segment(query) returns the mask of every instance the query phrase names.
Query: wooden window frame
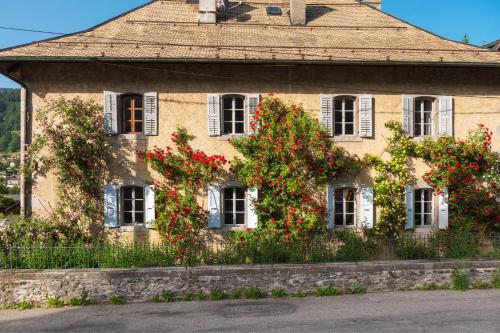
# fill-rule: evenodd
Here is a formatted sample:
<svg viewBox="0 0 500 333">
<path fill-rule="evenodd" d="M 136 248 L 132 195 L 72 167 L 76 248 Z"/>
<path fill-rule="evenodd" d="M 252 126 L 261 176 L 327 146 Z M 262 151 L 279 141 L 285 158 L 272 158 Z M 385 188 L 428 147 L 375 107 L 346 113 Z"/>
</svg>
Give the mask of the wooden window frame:
<svg viewBox="0 0 500 333">
<path fill-rule="evenodd" d="M 247 223 L 246 199 L 247 200 L 245 187 L 237 186 L 227 186 L 221 189 L 222 203 L 222 214 L 221 214 L 223 222 L 222 225 L 227 226 L 245 226 Z M 227 211 L 226 202 L 227 198 L 226 197 L 226 190 L 232 189 L 232 198 L 230 198 L 232 207 L 230 212 Z M 238 213 L 243 213 L 244 219 L 242 224 L 237 224 L 236 222 Z M 235 189 L 242 189 L 244 194 L 243 196 L 243 200 L 236 197 L 236 193 Z M 238 211 L 236 207 L 237 200 L 243 201 L 243 211 Z M 232 223 L 227 223 L 226 218 L 226 213 L 232 213 Z"/>
<path fill-rule="evenodd" d="M 358 105 L 357 106 L 358 101 L 358 97 L 354 96 L 346 95 L 336 96 L 332 98 L 332 115 L 333 137 L 353 137 L 358 136 L 357 129 Z M 353 118 L 352 122 L 353 130 L 352 134 L 346 134 L 346 111 L 350 111 L 352 110 L 346 110 L 345 103 L 346 105 L 346 100 L 352 100 L 353 104 L 352 114 L 353 112 Z M 341 122 L 342 130 L 342 135 L 335 132 L 336 127 L 335 114 L 338 111 L 342 111 L 342 118 Z M 336 110 L 336 102 L 340 100 L 342 101 L 342 109 L 340 110 Z M 351 124 L 351 122 L 348 123 Z"/>
<path fill-rule="evenodd" d="M 424 96 L 414 97 L 413 116 L 413 131 L 414 137 L 418 138 L 432 136 L 434 135 L 435 124 L 433 123 L 434 121 L 435 105 L 436 99 L 431 97 Z M 420 127 L 420 133 L 418 136 L 416 133 L 417 126 L 416 117 L 416 113 L 420 113 L 420 120 L 421 118 Z M 425 103 L 426 101 L 430 103 L 431 109 L 429 110 L 425 110 Z M 428 124 L 425 121 L 425 115 L 427 112 L 430 115 Z M 429 125 L 429 132 L 427 135 L 425 132 L 425 125 Z M 420 104 L 420 111 L 417 111 L 417 105 Z"/>
<path fill-rule="evenodd" d="M 221 103 L 220 101 L 221 106 L 220 110 L 221 116 L 221 122 L 222 126 L 221 131 L 222 135 L 243 135 L 247 132 L 246 125 L 246 119 L 248 115 L 246 113 L 246 96 L 242 95 L 234 94 L 229 95 L 225 95 L 221 96 Z M 231 109 L 232 118 L 229 122 L 231 123 L 231 132 L 226 134 L 225 129 L 225 125 L 226 121 L 224 116 L 225 110 L 224 103 L 226 99 L 232 99 L 232 104 Z M 236 111 L 240 111 L 242 109 L 236 109 L 236 98 L 242 99 L 243 105 L 242 112 L 243 110 L 243 120 L 240 121 L 236 121 Z M 236 123 L 243 123 L 243 132 L 240 133 L 236 133 Z"/>
<path fill-rule="evenodd" d="M 434 214 L 435 208 L 435 200 L 434 192 L 432 188 L 424 187 L 417 187 L 419 188 L 414 188 L 413 193 L 413 203 L 414 227 L 419 228 L 432 227 L 435 223 L 435 218 Z M 425 203 L 430 203 L 431 207 L 430 213 L 425 213 Z M 431 193 L 431 197 L 429 201 L 425 201 L 425 192 L 428 191 Z M 425 224 L 425 218 L 426 214 L 430 216 L 430 224 Z M 420 204 L 420 212 L 417 214 L 416 205 L 418 201 Z M 417 224 L 417 215 L 421 216 L 420 222 L 421 223 Z M 421 191 L 419 199 L 417 201 L 417 191 Z"/>
<path fill-rule="evenodd" d="M 140 94 L 135 94 L 131 93 L 129 94 L 125 94 L 121 96 L 121 109 L 122 125 L 122 129 L 121 133 L 126 134 L 143 134 L 145 129 L 145 125 L 144 118 L 145 117 L 144 110 L 144 95 Z M 131 120 L 127 121 L 125 116 L 126 112 L 126 107 L 124 101 L 128 96 L 131 100 L 130 109 L 130 119 Z M 135 107 L 135 98 L 137 97 L 141 98 L 142 102 L 142 107 L 140 108 Z M 136 131 L 136 123 L 142 123 L 142 131 Z M 142 115 L 142 120 L 136 120 L 136 112 L 140 112 Z M 126 124 L 130 122 L 130 132 L 125 132 Z"/>
<path fill-rule="evenodd" d="M 333 213 L 334 219 L 334 227 L 343 227 L 347 228 L 356 226 L 357 218 L 357 203 L 356 196 L 358 192 L 357 188 L 349 186 L 345 186 L 339 187 L 334 188 L 334 199 L 333 197 L 334 207 Z M 337 191 L 342 191 L 342 224 L 336 224 L 336 216 L 341 214 L 336 214 L 336 207 L 337 203 L 336 196 Z M 353 199 L 352 201 L 354 206 L 352 214 L 348 214 L 346 209 L 348 201 L 346 199 L 346 190 L 353 190 Z M 349 215 L 353 215 L 353 224 L 347 224 L 346 221 L 347 221 L 346 216 Z"/>
<path fill-rule="evenodd" d="M 144 225 L 146 217 L 146 207 L 145 188 L 141 186 L 133 185 L 128 185 L 120 187 L 120 205 L 121 209 L 120 210 L 121 220 L 123 221 L 123 225 Z M 132 209 L 129 211 L 125 211 L 125 200 L 128 200 L 132 202 Z M 136 210 L 136 201 L 143 201 L 143 211 Z M 128 222 L 124 220 L 125 213 L 132 213 L 132 223 Z M 124 195 L 126 189 L 131 189 L 133 190 L 131 199 L 125 198 L 125 193 Z M 138 190 L 142 191 L 143 194 L 142 199 L 135 198 L 137 189 Z M 143 220 L 139 222 L 136 219 L 136 213 L 143 213 Z"/>
</svg>

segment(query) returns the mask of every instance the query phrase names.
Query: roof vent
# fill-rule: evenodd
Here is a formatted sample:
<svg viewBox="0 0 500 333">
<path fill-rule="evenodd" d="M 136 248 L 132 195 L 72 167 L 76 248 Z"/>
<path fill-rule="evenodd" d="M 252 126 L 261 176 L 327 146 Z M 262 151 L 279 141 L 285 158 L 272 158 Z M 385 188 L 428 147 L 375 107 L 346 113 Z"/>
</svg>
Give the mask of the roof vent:
<svg viewBox="0 0 500 333">
<path fill-rule="evenodd" d="M 274 6 L 267 6 L 266 11 L 267 9 L 267 15 L 272 16 L 277 16 L 282 15 L 282 11 L 280 7 Z"/>
</svg>

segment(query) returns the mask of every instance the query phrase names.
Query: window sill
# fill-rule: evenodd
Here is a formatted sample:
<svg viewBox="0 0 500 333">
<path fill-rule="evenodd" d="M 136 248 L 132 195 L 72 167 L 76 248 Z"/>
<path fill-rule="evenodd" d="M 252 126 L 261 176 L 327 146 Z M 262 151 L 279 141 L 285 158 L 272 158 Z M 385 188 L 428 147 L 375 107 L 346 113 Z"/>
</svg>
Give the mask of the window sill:
<svg viewBox="0 0 500 333">
<path fill-rule="evenodd" d="M 130 225 L 132 224 L 126 224 L 128 225 L 123 225 L 118 227 L 117 229 L 124 232 L 145 232 L 149 230 L 150 229 L 146 228 L 143 224 Z"/>
<path fill-rule="evenodd" d="M 233 134 L 229 135 L 223 135 L 216 137 L 221 141 L 226 141 L 241 138 L 246 136 L 249 134 Z"/>
<path fill-rule="evenodd" d="M 120 134 L 119 133 L 118 138 L 133 141 L 145 141 L 147 137 L 147 136 L 141 133 L 136 133 L 132 134 L 128 133 L 130 134 Z"/>
<path fill-rule="evenodd" d="M 336 136 L 332 137 L 332 140 L 336 142 L 362 142 L 363 140 L 361 137 L 357 136 Z"/>
</svg>

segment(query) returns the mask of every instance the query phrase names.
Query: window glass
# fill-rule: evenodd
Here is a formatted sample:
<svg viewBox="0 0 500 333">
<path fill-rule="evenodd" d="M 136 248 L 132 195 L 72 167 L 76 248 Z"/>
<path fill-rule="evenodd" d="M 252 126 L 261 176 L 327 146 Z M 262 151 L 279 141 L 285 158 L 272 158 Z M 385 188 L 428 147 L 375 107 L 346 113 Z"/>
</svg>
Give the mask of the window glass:
<svg viewBox="0 0 500 333">
<path fill-rule="evenodd" d="M 426 98 L 419 98 L 415 100 L 414 115 L 414 134 L 416 137 L 423 136 L 428 136 L 432 134 L 432 118 L 433 100 Z"/>
<path fill-rule="evenodd" d="M 334 135 L 355 135 L 355 113 L 354 109 L 355 103 L 355 99 L 351 97 L 339 97 L 334 99 L 334 114 L 333 118 L 334 124 Z"/>
<path fill-rule="evenodd" d="M 334 197 L 334 221 L 335 225 L 342 226 L 351 226 L 355 224 L 355 196 L 356 190 L 353 188 L 340 188 L 335 190 Z"/>
<path fill-rule="evenodd" d="M 433 217 L 433 191 L 430 189 L 417 189 L 414 193 L 415 197 L 414 202 L 414 212 L 415 226 L 427 226 L 432 225 Z"/>
<path fill-rule="evenodd" d="M 234 96 L 227 96 L 223 98 L 223 109 L 222 113 L 223 119 L 223 134 L 243 134 L 245 131 L 245 120 L 244 101 L 244 97 Z"/>
<path fill-rule="evenodd" d="M 140 95 L 126 95 L 122 97 L 122 118 L 123 122 L 122 131 L 124 133 L 143 133 L 143 97 Z"/>
<path fill-rule="evenodd" d="M 228 187 L 223 190 L 224 202 L 223 212 L 224 218 L 224 223 L 228 225 L 241 225 L 245 223 L 245 190 L 240 187 Z"/>
<path fill-rule="evenodd" d="M 143 187 L 133 186 L 122 187 L 122 200 L 123 222 L 125 224 L 140 224 L 144 223 L 144 191 Z"/>
</svg>

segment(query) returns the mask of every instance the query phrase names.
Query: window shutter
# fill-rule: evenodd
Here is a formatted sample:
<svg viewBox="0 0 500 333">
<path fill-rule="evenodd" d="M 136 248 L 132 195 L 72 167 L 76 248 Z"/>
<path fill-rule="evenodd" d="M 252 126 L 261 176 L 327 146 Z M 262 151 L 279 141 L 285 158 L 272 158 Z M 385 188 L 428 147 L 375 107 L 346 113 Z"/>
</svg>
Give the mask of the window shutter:
<svg viewBox="0 0 500 333">
<path fill-rule="evenodd" d="M 413 137 L 414 135 L 414 100 L 411 96 L 404 95 L 403 98 L 403 130 L 406 136 Z"/>
<path fill-rule="evenodd" d="M 364 95 L 359 98 L 359 106 L 360 136 L 363 137 L 373 137 L 373 99 L 371 95 Z"/>
<path fill-rule="evenodd" d="M 220 99 L 219 95 L 215 94 L 208 94 L 207 109 L 208 107 L 208 124 L 209 136 L 218 136 L 221 134 L 221 130 L 220 117 L 221 119 L 220 110 Z"/>
<path fill-rule="evenodd" d="M 406 205 L 407 211 L 406 224 L 405 228 L 408 229 L 413 229 L 414 227 L 414 194 L 413 187 L 409 186 L 406 189 L 405 200 L 406 198 Z"/>
<path fill-rule="evenodd" d="M 145 189 L 145 226 L 150 229 L 154 228 L 155 216 L 155 189 L 153 185 L 149 186 L 146 186 Z"/>
<path fill-rule="evenodd" d="M 333 136 L 333 106 L 332 97 L 329 95 L 320 94 L 320 120 L 321 124 L 325 129 L 330 136 Z"/>
<path fill-rule="evenodd" d="M 221 228 L 221 221 L 220 188 L 213 186 L 208 186 L 208 203 L 209 215 L 208 228 Z"/>
<path fill-rule="evenodd" d="M 448 202 L 448 193 L 445 189 L 443 194 L 439 195 L 439 228 L 442 229 L 448 229 L 449 225 L 448 220 L 449 213 Z"/>
<path fill-rule="evenodd" d="M 104 94 L 104 129 L 106 133 L 111 134 L 118 134 L 118 98 L 119 94 L 113 92 L 105 91 Z"/>
<path fill-rule="evenodd" d="M 258 189 L 256 188 L 249 188 L 247 191 L 247 227 L 253 229 L 257 228 L 258 226 L 258 218 L 256 213 L 255 210 L 254 202 L 258 199 Z"/>
<path fill-rule="evenodd" d="M 117 186 L 113 185 L 106 185 L 104 188 L 104 214 L 105 226 L 111 228 L 115 228 L 119 226 L 119 211 L 118 206 L 119 192 Z"/>
<path fill-rule="evenodd" d="M 333 230 L 334 228 L 334 191 L 335 191 L 334 187 L 328 185 L 327 190 L 327 226 L 328 230 Z"/>
<path fill-rule="evenodd" d="M 144 104 L 145 108 L 144 111 L 144 119 L 145 123 L 144 134 L 150 136 L 154 136 L 158 135 L 158 96 L 157 92 L 150 92 L 145 94 L 144 95 Z"/>
<path fill-rule="evenodd" d="M 453 136 L 453 98 L 449 96 L 440 96 L 439 99 L 439 135 Z"/>
<path fill-rule="evenodd" d="M 373 187 L 365 187 L 360 189 L 361 195 L 361 225 L 363 228 L 372 229 L 374 222 L 374 191 Z"/>
<path fill-rule="evenodd" d="M 253 120 L 254 115 L 255 117 L 255 112 L 259 106 L 260 100 L 260 95 L 258 94 L 250 94 L 246 95 L 246 103 L 247 113 L 246 111 L 247 117 L 247 131 L 248 133 L 252 133 L 255 131 L 252 131 L 250 124 Z"/>
</svg>

